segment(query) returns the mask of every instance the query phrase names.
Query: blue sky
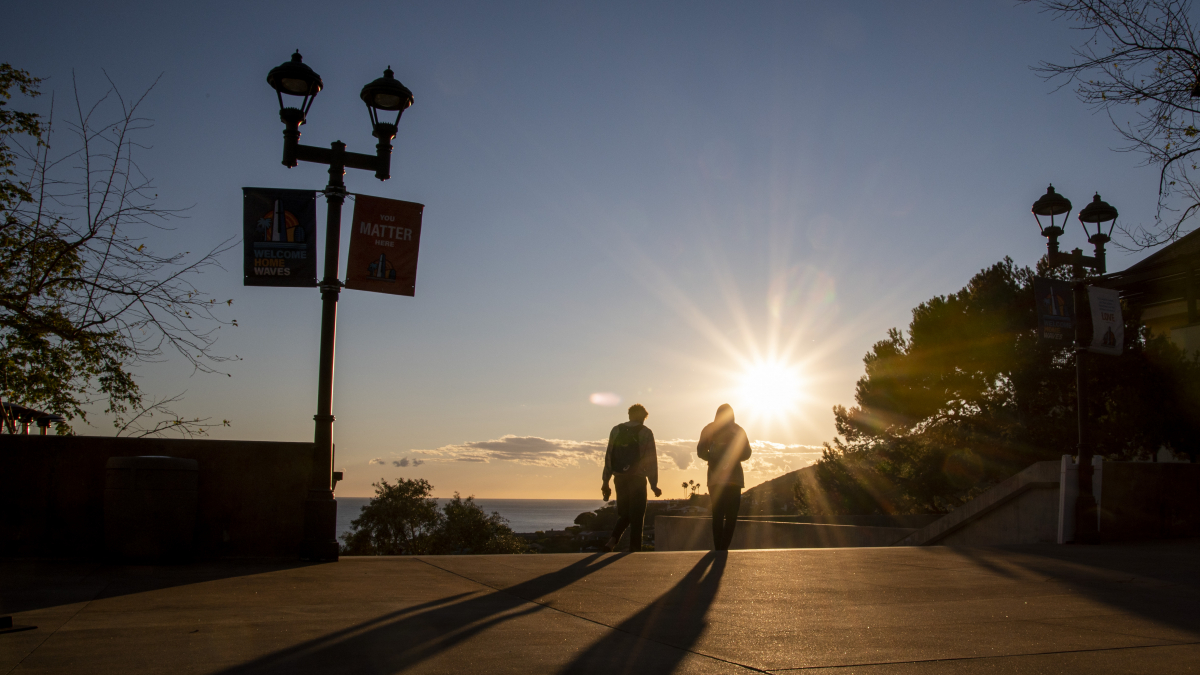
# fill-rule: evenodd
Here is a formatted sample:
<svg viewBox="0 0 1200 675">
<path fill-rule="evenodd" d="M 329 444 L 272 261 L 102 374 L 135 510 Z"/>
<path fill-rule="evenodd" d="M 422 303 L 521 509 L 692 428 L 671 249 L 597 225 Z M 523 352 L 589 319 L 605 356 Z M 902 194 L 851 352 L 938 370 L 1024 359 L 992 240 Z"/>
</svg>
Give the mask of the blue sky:
<svg viewBox="0 0 1200 675">
<path fill-rule="evenodd" d="M 370 152 L 374 143 L 358 90 L 390 65 L 416 99 L 401 121 L 389 182 L 353 170 L 345 178 L 350 191 L 426 204 L 416 298 L 345 291 L 340 304 L 335 403 L 338 468 L 347 473 L 338 495 L 366 497 L 379 477 L 426 477 L 443 497 L 457 491 L 482 497 L 592 497 L 599 487 L 599 442 L 631 402 L 643 402 L 663 449 L 663 482 L 671 496 L 681 481 L 703 477 L 689 446 L 720 403 L 730 401 L 760 450 L 748 476 L 753 484 L 813 461 L 816 446 L 834 435 L 830 407 L 851 402 L 863 355 L 890 327 L 907 325 L 913 305 L 962 287 L 972 274 L 1007 255 L 1031 266 L 1045 249 L 1028 209 L 1050 182 L 1081 207 L 1097 189 L 1131 224 L 1152 218 L 1157 175 L 1121 152 L 1109 122 L 1028 70 L 1039 60 L 1062 60 L 1080 36 L 1029 7 L 1008 2 L 506 3 L 312 3 L 71 3 L 50 1 L 10 7 L 0 59 L 41 77 L 63 110 L 75 78 L 85 101 L 105 92 L 104 71 L 126 94 L 139 93 L 160 77 L 144 108 L 155 123 L 138 158 L 158 184 L 161 205 L 191 207 L 177 230 L 154 240 L 158 250 L 202 251 L 241 233 L 241 186 L 321 189 L 327 176 L 319 165 L 282 168 L 277 104 L 264 76 L 297 49 L 326 82 L 302 131 L 305 144 L 345 141 L 351 151 Z M 147 394 L 188 393 L 180 412 L 233 421 L 217 437 L 304 441 L 312 438 L 320 306 L 316 289 L 244 288 L 237 248 L 197 284 L 218 298 L 234 300 L 218 349 L 240 357 L 225 377 L 196 375 L 174 361 L 139 369 Z M 794 401 L 764 401 L 746 386 L 746 372 L 771 362 L 797 381 Z M 1113 251 L 1109 269 L 1121 269 L 1137 258 Z M 1066 249 L 1087 245 L 1077 228 L 1066 236 Z M 45 110 L 49 96 L 14 106 Z M 98 417 L 92 433 L 110 433 Z"/>
</svg>

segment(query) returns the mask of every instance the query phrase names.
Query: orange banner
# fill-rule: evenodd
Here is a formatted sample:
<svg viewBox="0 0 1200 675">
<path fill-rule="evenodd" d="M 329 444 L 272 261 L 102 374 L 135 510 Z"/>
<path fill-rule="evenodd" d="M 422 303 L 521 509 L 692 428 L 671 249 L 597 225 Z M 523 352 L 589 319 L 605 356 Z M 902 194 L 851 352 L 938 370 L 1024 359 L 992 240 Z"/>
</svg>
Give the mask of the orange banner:
<svg viewBox="0 0 1200 675">
<path fill-rule="evenodd" d="M 392 294 L 414 296 L 421 225 L 424 204 L 360 195 L 356 195 L 346 274 L 346 288 Z"/>
</svg>

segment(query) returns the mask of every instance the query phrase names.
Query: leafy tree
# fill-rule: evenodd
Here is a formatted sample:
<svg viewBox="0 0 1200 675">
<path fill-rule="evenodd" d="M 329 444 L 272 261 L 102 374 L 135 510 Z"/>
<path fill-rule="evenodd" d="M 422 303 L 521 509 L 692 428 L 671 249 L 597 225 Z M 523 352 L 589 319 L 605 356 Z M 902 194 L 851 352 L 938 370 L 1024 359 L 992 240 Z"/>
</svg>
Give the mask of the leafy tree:
<svg viewBox="0 0 1200 675">
<path fill-rule="evenodd" d="M 523 540 L 516 536 L 508 525 L 508 521 L 495 512 L 488 514 L 468 496 L 464 501 L 456 491 L 454 498 L 443 506 L 444 517 L 439 528 L 433 538 L 433 552 L 441 554 L 481 554 L 524 553 L 528 549 Z"/>
<path fill-rule="evenodd" d="M 513 533 L 506 520 L 497 513 L 487 514 L 470 496 L 463 500 L 458 493 L 439 510 L 437 500 L 431 497 L 432 486 L 427 480 L 399 478 L 394 485 L 383 479 L 374 485 L 376 494 L 358 517 L 351 522 L 351 531 L 342 535 L 342 553 L 348 555 L 388 555 L 522 553 L 526 551 L 526 544 Z"/>
<path fill-rule="evenodd" d="M 433 552 L 433 540 L 444 518 L 437 508 L 437 500 L 431 497 L 432 486 L 425 479 L 409 479 L 399 478 L 394 485 L 383 479 L 374 485 L 377 494 L 351 523 L 352 530 L 342 535 L 343 542 L 342 553 L 349 555 L 389 555 L 422 554 Z"/>
<path fill-rule="evenodd" d="M 198 372 L 215 372 L 216 364 L 227 359 L 213 352 L 217 329 L 224 323 L 215 314 L 219 304 L 192 285 L 194 276 L 215 265 L 228 242 L 199 257 L 183 253 L 155 253 L 149 235 L 171 229 L 168 222 L 179 213 L 157 206 L 154 184 L 137 166 L 138 135 L 151 125 L 138 111 L 149 91 L 135 99 L 125 99 L 114 85 L 95 105 L 84 106 L 77 93 L 71 121 L 65 122 L 68 151 L 52 152 L 51 140 L 57 138 L 53 103 L 47 117 L 0 108 L 0 398 L 84 421 L 92 403 L 103 403 L 119 434 L 142 435 L 171 431 L 193 434 L 215 424 L 206 419 L 180 417 L 170 409 L 180 395 L 146 399 L 133 376 L 133 366 L 181 356 Z M 0 97 L 6 105 L 15 89 L 30 97 L 38 95 L 38 79 L 5 63 L 0 66 Z"/>
<path fill-rule="evenodd" d="M 864 357 L 865 375 L 857 382 L 854 407 L 834 407 L 837 438 L 827 445 L 814 471 L 795 485 L 797 506 L 805 513 L 945 513 L 1034 462 L 1075 453 L 1076 441 L 1075 351 L 1037 341 L 1032 271 L 1005 260 L 979 273 L 958 293 L 931 299 L 915 308 L 907 334 L 894 329 Z M 1162 445 L 1195 454 L 1200 428 L 1200 357 L 1188 357 L 1163 337 L 1153 338 L 1139 327 L 1139 316 L 1127 313 L 1123 354 L 1119 357 L 1088 355 L 1085 370 L 1089 393 L 1087 414 L 1095 453 L 1114 459 L 1146 458 Z"/>
<path fill-rule="evenodd" d="M 1194 175 L 1199 165 L 1195 154 L 1200 151 L 1200 127 L 1197 122 L 1198 106 L 1192 92 L 1200 85 L 1200 46 L 1191 19 L 1192 9 L 1190 0 L 1035 0 L 1052 17 L 1068 21 L 1086 37 L 1073 50 L 1073 59 L 1065 63 L 1042 63 L 1034 69 L 1048 79 L 1060 81 L 1064 86 L 1073 85 L 1080 101 L 1107 114 L 1127 145 L 1120 149 L 1142 155 L 1146 164 L 1160 169 L 1158 209 L 1154 226 L 1126 230 L 1135 248 L 1147 248 L 1167 243 L 1186 233 L 1185 222 L 1200 210 L 1200 184 Z"/>
<path fill-rule="evenodd" d="M 14 86 L 22 94 L 31 98 L 41 95 L 38 86 L 42 79 L 33 77 L 27 72 L 14 68 L 9 64 L 3 62 L 0 66 L 0 205 L 6 206 L 21 201 L 32 201 L 32 196 L 24 184 L 14 181 L 18 176 L 16 170 L 18 154 L 11 144 L 12 140 L 23 136 L 40 146 L 44 129 L 39 114 L 10 110 L 5 107 L 11 99 Z"/>
</svg>

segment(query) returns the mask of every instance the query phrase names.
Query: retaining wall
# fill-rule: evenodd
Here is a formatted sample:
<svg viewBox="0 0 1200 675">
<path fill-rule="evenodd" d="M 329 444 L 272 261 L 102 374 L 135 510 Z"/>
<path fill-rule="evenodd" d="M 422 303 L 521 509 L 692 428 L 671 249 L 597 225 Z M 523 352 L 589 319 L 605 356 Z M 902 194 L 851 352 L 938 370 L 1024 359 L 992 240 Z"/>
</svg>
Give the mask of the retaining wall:
<svg viewBox="0 0 1200 675">
<path fill-rule="evenodd" d="M 897 545 L 928 545 L 933 544 L 979 546 L 1047 542 L 1056 542 L 1058 531 L 1058 511 L 1060 472 L 1060 462 L 1047 461 L 1036 463 L 986 491 L 978 497 L 904 539 Z"/>
<path fill-rule="evenodd" d="M 311 475 L 313 448 L 311 443 L 174 439 L 142 439 L 78 436 L 22 436 L 0 435 L 0 555 L 15 556 L 97 557 L 103 553 L 105 464 L 113 456 L 164 455 L 197 460 L 199 467 L 198 508 L 195 538 L 197 556 L 207 558 L 233 556 L 293 556 L 299 553 L 303 524 L 303 508 Z"/>
<path fill-rule="evenodd" d="M 942 518 L 906 537 L 897 545 L 932 545 L 990 546 L 1058 541 L 1062 464 L 1049 461 L 1035 463 Z M 1161 539 L 1200 536 L 1200 464 L 1129 462 L 1103 462 L 1100 472 L 1100 536 L 1102 541 L 1119 541 L 1139 539 Z M 1066 508 L 1065 517 L 1074 517 L 1074 508 Z"/>
<path fill-rule="evenodd" d="M 751 516 L 739 516 L 739 522 L 743 520 L 759 520 L 784 523 L 801 523 L 868 526 L 879 527 L 920 528 L 932 523 L 943 517 L 943 514 L 908 514 L 904 515 L 830 515 L 808 516 L 792 516 L 788 515 L 774 516 L 755 515 Z"/>
<path fill-rule="evenodd" d="M 881 527 L 765 521 L 760 519 L 746 520 L 739 519 L 730 549 L 812 548 L 890 546 L 912 532 L 912 528 Z M 713 548 L 711 518 L 688 516 L 657 516 L 655 520 L 655 551 L 709 550 Z"/>
<path fill-rule="evenodd" d="M 1107 540 L 1163 539 L 1200 536 L 1200 464 L 1125 462 L 1105 462 L 1104 466 L 1100 519 L 1101 538 Z"/>
</svg>

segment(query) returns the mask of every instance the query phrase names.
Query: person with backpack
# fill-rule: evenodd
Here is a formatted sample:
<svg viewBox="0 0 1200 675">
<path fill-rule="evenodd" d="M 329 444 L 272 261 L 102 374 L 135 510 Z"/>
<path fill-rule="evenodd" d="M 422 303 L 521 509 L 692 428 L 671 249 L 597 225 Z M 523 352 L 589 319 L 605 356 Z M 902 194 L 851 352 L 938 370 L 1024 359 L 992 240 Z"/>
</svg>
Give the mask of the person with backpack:
<svg viewBox="0 0 1200 675">
<path fill-rule="evenodd" d="M 649 412 L 640 404 L 635 404 L 628 409 L 629 421 L 616 426 L 611 430 L 604 463 L 602 493 L 603 500 L 608 501 L 611 495 L 609 480 L 613 479 L 616 489 L 618 520 L 610 538 L 604 545 L 605 552 L 614 550 L 626 528 L 630 528 L 629 551 L 635 552 L 641 551 L 647 499 L 647 478 L 656 498 L 663 494 L 658 487 L 658 471 L 656 447 L 652 431 L 643 424 Z"/>
<path fill-rule="evenodd" d="M 744 429 L 735 423 L 733 409 L 729 404 L 723 404 L 718 409 L 714 421 L 703 428 L 697 448 L 699 458 L 708 462 L 707 478 L 711 507 L 714 548 L 719 551 L 727 551 L 732 541 L 741 501 L 741 492 L 744 486 L 744 476 L 741 463 L 751 457 L 750 443 Z"/>
</svg>

